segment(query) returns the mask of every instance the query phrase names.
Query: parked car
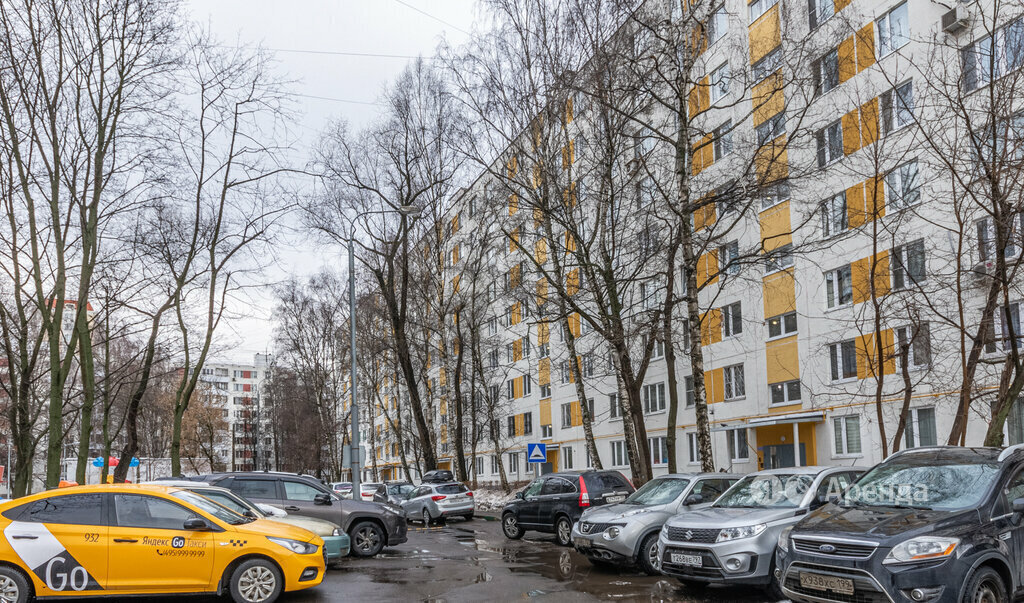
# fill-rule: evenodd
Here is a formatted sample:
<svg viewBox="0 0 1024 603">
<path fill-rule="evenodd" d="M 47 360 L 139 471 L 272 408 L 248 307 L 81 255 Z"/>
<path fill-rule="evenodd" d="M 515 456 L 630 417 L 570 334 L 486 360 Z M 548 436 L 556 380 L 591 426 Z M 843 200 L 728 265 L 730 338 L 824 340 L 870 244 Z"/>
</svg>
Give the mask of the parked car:
<svg viewBox="0 0 1024 603">
<path fill-rule="evenodd" d="M 572 540 L 574 547 L 596 565 L 615 565 L 634 566 L 650 575 L 657 575 L 658 535 L 665 522 L 678 513 L 708 506 L 738 480 L 740 476 L 718 473 L 699 474 L 671 474 L 656 477 L 628 496 L 624 502 L 585 509 L 572 530 Z"/>
<path fill-rule="evenodd" d="M 444 484 L 423 484 L 411 492 L 401 504 L 407 518 L 419 518 L 425 526 L 437 520 L 454 516 L 458 516 L 468 520 L 473 518 L 475 509 L 473 494 L 466 485 L 456 482 Z"/>
<path fill-rule="evenodd" d="M 402 508 L 393 505 L 343 499 L 318 480 L 310 477 L 280 472 L 250 472 L 218 473 L 201 476 L 201 480 L 214 485 L 225 487 L 253 502 L 275 505 L 290 513 L 295 513 L 327 520 L 337 524 L 350 536 L 352 554 L 361 557 L 370 557 L 376 555 L 386 546 L 393 546 L 407 541 L 407 524 Z"/>
<path fill-rule="evenodd" d="M 795 601 L 918 601 L 930 603 L 976 602 L 1005 603 L 1020 595 L 1024 577 L 1024 446 L 1018 445 L 1002 450 L 987 448 L 935 447 L 911 449 L 896 453 L 867 472 L 853 487 L 778 536 L 777 564 L 778 579 L 786 596 Z"/>
<path fill-rule="evenodd" d="M 405 501 L 408 497 L 409 493 L 416 489 L 415 485 L 409 482 L 386 482 L 387 492 L 387 498 L 388 502 L 401 506 L 401 502 Z"/>
<path fill-rule="evenodd" d="M 681 513 L 666 522 L 659 536 L 659 568 L 664 574 L 676 577 L 685 585 L 700 587 L 710 583 L 748 584 L 762 587 L 778 598 L 782 598 L 774 574 L 774 551 L 780 532 L 800 519 L 812 509 L 824 504 L 824 496 L 830 492 L 843 490 L 863 472 L 864 468 L 811 466 L 766 470 L 746 475 L 731 487 L 711 505 L 703 509 Z"/>
<path fill-rule="evenodd" d="M 383 483 L 360 483 L 360 498 L 365 501 L 382 502 L 387 502 L 387 490 Z"/>
<path fill-rule="evenodd" d="M 422 477 L 422 483 L 449 483 L 455 481 L 453 473 L 448 470 L 433 470 L 425 473 Z"/>
<path fill-rule="evenodd" d="M 352 482 L 336 482 L 330 484 L 331 489 L 336 493 L 340 495 L 344 498 L 351 498 L 352 488 Z"/>
<path fill-rule="evenodd" d="M 635 490 L 629 481 L 618 471 L 579 471 L 551 473 L 532 481 L 523 491 L 516 493 L 515 499 L 505 506 L 502 512 L 502 530 L 506 537 L 512 539 L 521 539 L 527 530 L 554 533 L 559 544 L 569 546 L 572 541 L 572 528 L 587 507 L 623 502 Z"/>
<path fill-rule="evenodd" d="M 306 529 L 321 537 L 324 541 L 324 547 L 328 564 L 336 563 L 350 553 L 350 537 L 336 524 L 325 520 L 297 515 L 290 515 L 283 510 L 269 505 L 258 505 L 249 501 L 225 488 L 210 485 L 205 482 L 198 482 L 185 480 L 175 481 L 150 482 L 158 485 L 171 486 L 197 493 L 243 516 L 258 519 L 268 519 Z"/>
</svg>

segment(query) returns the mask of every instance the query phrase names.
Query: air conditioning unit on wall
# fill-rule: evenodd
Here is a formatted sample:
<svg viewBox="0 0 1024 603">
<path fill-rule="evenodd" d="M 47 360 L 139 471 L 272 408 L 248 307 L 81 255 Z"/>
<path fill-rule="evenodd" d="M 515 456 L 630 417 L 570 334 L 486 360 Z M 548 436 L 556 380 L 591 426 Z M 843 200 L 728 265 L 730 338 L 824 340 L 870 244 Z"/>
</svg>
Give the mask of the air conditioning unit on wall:
<svg viewBox="0 0 1024 603">
<path fill-rule="evenodd" d="M 942 15 L 941 22 L 943 31 L 947 33 L 955 34 L 967 28 L 969 24 L 969 17 L 966 8 L 961 6 L 957 6 Z"/>
</svg>

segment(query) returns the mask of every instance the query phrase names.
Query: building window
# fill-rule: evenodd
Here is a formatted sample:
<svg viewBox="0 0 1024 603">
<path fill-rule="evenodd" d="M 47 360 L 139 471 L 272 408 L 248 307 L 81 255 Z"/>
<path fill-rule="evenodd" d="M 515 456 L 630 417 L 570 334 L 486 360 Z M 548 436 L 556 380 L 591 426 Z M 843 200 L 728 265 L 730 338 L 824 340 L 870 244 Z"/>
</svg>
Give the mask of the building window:
<svg viewBox="0 0 1024 603">
<path fill-rule="evenodd" d="M 823 167 L 832 163 L 843 157 L 843 137 L 841 121 L 837 121 L 816 132 L 817 156 L 818 166 Z"/>
<path fill-rule="evenodd" d="M 593 355 L 590 352 L 582 355 L 580 363 L 582 375 L 584 377 L 593 377 L 595 372 Z"/>
<path fill-rule="evenodd" d="M 479 456 L 475 458 L 474 474 L 478 476 L 484 474 L 484 458 Z"/>
<path fill-rule="evenodd" d="M 724 394 L 726 400 L 743 398 L 745 394 L 744 364 L 739 364 L 730 366 L 724 368 Z"/>
<path fill-rule="evenodd" d="M 667 442 L 667 438 L 662 436 L 648 438 L 651 460 L 653 466 L 664 466 L 668 464 L 669 460 Z"/>
<path fill-rule="evenodd" d="M 993 333 L 998 332 L 1002 335 L 997 339 L 993 336 L 985 343 L 985 351 L 991 353 L 995 352 L 999 349 L 1009 352 L 1012 348 L 1013 340 L 1016 339 L 1018 348 L 1024 347 L 1024 337 L 1021 332 L 1020 315 L 1020 301 L 1005 306 L 1001 306 L 996 309 L 992 325 L 999 327 L 989 330 Z"/>
<path fill-rule="evenodd" d="M 711 72 L 709 79 L 710 91 L 710 102 L 714 103 L 727 95 L 729 91 L 730 81 L 730 71 L 728 61 Z"/>
<path fill-rule="evenodd" d="M 897 344 L 897 359 L 901 361 L 904 348 L 907 349 L 908 369 L 919 369 L 928 367 L 930 363 L 930 333 L 929 322 L 896 328 Z"/>
<path fill-rule="evenodd" d="M 645 385 L 643 388 L 644 412 L 648 414 L 657 412 L 664 411 L 666 407 L 665 392 L 665 382 Z"/>
<path fill-rule="evenodd" d="M 740 301 L 721 307 L 722 321 L 722 334 L 723 338 L 736 336 L 742 333 L 742 309 Z"/>
<path fill-rule="evenodd" d="M 858 455 L 862 452 L 861 448 L 860 425 L 859 416 L 845 416 L 843 417 L 833 417 L 833 423 L 835 442 L 835 454 L 840 455 Z"/>
<path fill-rule="evenodd" d="M 570 383 L 572 376 L 571 368 L 568 361 L 563 361 L 560 363 L 561 371 L 560 369 L 562 383 Z"/>
<path fill-rule="evenodd" d="M 723 3 L 709 17 L 707 29 L 707 45 L 710 46 L 720 39 L 726 34 L 728 27 L 728 14 Z M 679 2 L 672 2 L 678 9 Z"/>
<path fill-rule="evenodd" d="M 763 146 L 786 133 L 786 120 L 784 112 L 780 112 L 759 125 L 755 128 L 759 147 Z"/>
<path fill-rule="evenodd" d="M 553 430 L 551 425 L 542 425 L 542 436 L 541 434 L 542 439 L 551 439 L 553 436 Z"/>
<path fill-rule="evenodd" d="M 515 424 L 515 416 L 508 416 L 507 419 L 507 424 L 508 432 L 509 436 L 521 435 L 516 433 Z"/>
<path fill-rule="evenodd" d="M 497 334 L 497 317 L 493 317 L 488 320 L 487 326 L 487 330 L 489 337 Z M 490 285 L 489 288 L 493 286 L 494 285 Z"/>
<path fill-rule="evenodd" d="M 809 26 L 812 31 L 833 16 L 835 12 L 834 0 L 809 0 L 808 4 L 809 10 Z"/>
<path fill-rule="evenodd" d="M 899 210 L 917 204 L 921 198 L 918 174 L 918 163 L 915 159 L 893 169 L 885 177 L 886 206 L 893 210 Z"/>
<path fill-rule="evenodd" d="M 891 264 L 893 288 L 899 290 L 923 283 L 926 279 L 926 258 L 923 238 L 894 248 L 891 253 Z"/>
<path fill-rule="evenodd" d="M 624 440 L 616 440 L 611 442 L 610 442 L 612 458 L 612 466 L 621 467 L 627 466 L 628 464 L 625 442 Z"/>
<path fill-rule="evenodd" d="M 779 204 L 789 199 L 790 195 L 789 186 L 787 182 L 780 182 L 766 187 L 760 192 L 761 206 L 761 211 Z"/>
<path fill-rule="evenodd" d="M 685 404 L 687 408 L 695 406 L 695 396 L 694 381 L 692 376 L 684 376 Z"/>
<path fill-rule="evenodd" d="M 523 414 L 524 420 L 524 435 L 528 436 L 532 434 L 532 412 L 528 412 Z"/>
<path fill-rule="evenodd" d="M 994 36 L 987 35 L 970 44 L 962 50 L 962 56 L 965 88 L 973 90 L 991 81 L 993 76 L 997 78 L 1018 68 L 1024 63 L 1024 52 L 1021 51 L 1024 46 L 1024 21 L 1018 18 L 995 32 Z M 992 74 L 993 62 L 995 70 Z"/>
<path fill-rule="evenodd" d="M 713 140 L 714 160 L 717 161 L 732 152 L 732 123 L 730 119 L 714 130 L 713 135 Z"/>
<path fill-rule="evenodd" d="M 784 270 L 794 264 L 794 260 L 792 252 L 792 243 L 781 246 L 772 251 L 768 252 L 765 257 L 765 275 Z"/>
<path fill-rule="evenodd" d="M 506 383 L 507 385 L 507 396 L 509 400 L 516 399 L 516 391 L 515 385 L 516 379 L 512 379 L 508 379 Z"/>
<path fill-rule="evenodd" d="M 838 57 L 838 48 L 830 50 L 812 64 L 815 92 L 820 95 L 825 93 L 838 86 L 839 82 Z"/>
<path fill-rule="evenodd" d="M 878 51 L 879 57 L 884 57 L 905 45 L 909 40 L 908 5 L 904 2 L 887 13 L 877 20 L 878 32 Z"/>
<path fill-rule="evenodd" d="M 519 453 L 508 453 L 508 458 L 509 472 L 515 474 L 519 474 Z"/>
<path fill-rule="evenodd" d="M 719 247 L 718 259 L 721 273 L 728 275 L 734 275 L 738 273 L 740 267 L 738 259 L 739 258 L 738 247 L 738 241 L 731 241 Z"/>
<path fill-rule="evenodd" d="M 655 338 L 652 348 L 651 358 L 655 360 L 661 359 L 664 357 L 665 349 L 664 341 L 659 338 Z"/>
<path fill-rule="evenodd" d="M 688 462 L 691 464 L 697 464 L 701 462 L 700 456 L 700 452 L 697 434 L 695 433 L 687 433 L 688 449 Z"/>
<path fill-rule="evenodd" d="M 832 309 L 852 303 L 852 279 L 851 266 L 848 264 L 839 268 L 829 271 L 825 275 L 827 294 L 827 308 Z"/>
<path fill-rule="evenodd" d="M 906 421 L 905 432 L 905 448 L 912 448 L 926 446 L 936 446 L 937 440 L 935 418 L 935 412 L 934 408 L 928 407 L 926 408 L 915 408 L 911 409 Z"/>
<path fill-rule="evenodd" d="M 884 134 L 889 134 L 912 123 L 914 119 L 914 109 L 913 86 L 912 81 L 908 81 L 884 93 L 880 97 L 881 126 Z"/>
<path fill-rule="evenodd" d="M 619 405 L 618 396 L 617 394 L 611 394 L 608 396 L 609 406 L 609 417 L 611 420 L 620 419 L 621 417 L 621 410 Z"/>
<path fill-rule="evenodd" d="M 857 364 L 855 340 L 847 340 L 842 342 L 831 344 L 829 348 L 831 375 L 831 381 L 838 382 L 857 378 Z"/>
<path fill-rule="evenodd" d="M 800 402 L 801 398 L 801 386 L 799 380 L 792 380 L 786 382 L 770 384 L 769 386 L 771 399 L 771 404 L 776 405 L 790 404 Z"/>
<path fill-rule="evenodd" d="M 507 362 L 512 362 L 515 360 L 514 353 L 514 344 L 510 343 L 506 345 L 507 353 Z"/>
<path fill-rule="evenodd" d="M 752 67 L 752 78 L 754 84 L 758 83 L 779 69 L 781 65 L 782 52 L 781 47 L 773 50 L 755 63 Z"/>
<path fill-rule="evenodd" d="M 572 407 L 571 403 L 563 403 L 561 406 L 561 428 L 564 429 L 571 427 L 572 423 Z"/>
<path fill-rule="evenodd" d="M 749 4 L 750 22 L 751 24 L 776 4 L 777 4 L 778 0 L 755 0 Z"/>
<path fill-rule="evenodd" d="M 561 460 L 563 469 L 570 470 L 574 468 L 573 457 L 573 447 L 569 446 L 563 446 L 562 449 Z"/>
<path fill-rule="evenodd" d="M 521 376 L 523 393 L 523 397 L 529 397 L 531 394 L 531 388 L 532 384 L 529 374 Z"/>
<path fill-rule="evenodd" d="M 543 399 L 551 397 L 551 388 L 550 384 L 544 384 L 540 386 L 540 397 Z"/>
<path fill-rule="evenodd" d="M 767 319 L 769 338 L 775 338 L 789 335 L 797 332 L 797 316 L 795 311 L 789 313 L 773 317 Z"/>
<path fill-rule="evenodd" d="M 550 355 L 550 344 L 546 342 L 538 345 L 538 349 L 539 353 L 539 358 L 548 358 Z"/>
<path fill-rule="evenodd" d="M 844 191 L 822 202 L 820 208 L 822 223 L 823 238 L 829 238 L 845 232 L 848 226 L 848 216 L 846 199 L 846 195 Z"/>
<path fill-rule="evenodd" d="M 741 462 L 749 459 L 749 449 L 747 439 L 747 430 L 744 428 L 739 428 L 726 431 L 727 435 L 729 458 L 734 462 L 740 461 Z"/>
</svg>

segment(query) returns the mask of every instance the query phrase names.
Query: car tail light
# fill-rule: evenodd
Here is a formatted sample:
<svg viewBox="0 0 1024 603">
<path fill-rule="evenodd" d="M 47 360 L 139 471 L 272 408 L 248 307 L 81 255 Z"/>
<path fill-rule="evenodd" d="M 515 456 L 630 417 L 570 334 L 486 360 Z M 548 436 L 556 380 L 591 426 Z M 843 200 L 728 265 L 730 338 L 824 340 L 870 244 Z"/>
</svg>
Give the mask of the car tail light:
<svg viewBox="0 0 1024 603">
<path fill-rule="evenodd" d="M 590 499 L 584 478 L 580 475 L 580 484 L 579 507 L 590 507 Z"/>
<path fill-rule="evenodd" d="M 473 493 L 472 491 L 468 491 L 467 493 L 466 491 L 466 496 L 471 497 L 473 497 Z"/>
<path fill-rule="evenodd" d="M 434 501 L 439 501 L 444 499 L 447 497 L 444 495 L 435 495 L 430 498 Z"/>
</svg>

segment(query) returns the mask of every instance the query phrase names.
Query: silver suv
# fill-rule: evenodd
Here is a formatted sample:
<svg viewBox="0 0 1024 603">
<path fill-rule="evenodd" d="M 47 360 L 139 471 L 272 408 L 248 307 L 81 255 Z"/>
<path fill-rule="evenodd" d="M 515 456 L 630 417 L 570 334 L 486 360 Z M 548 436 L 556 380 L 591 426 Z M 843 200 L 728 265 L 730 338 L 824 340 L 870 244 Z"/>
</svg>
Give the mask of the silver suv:
<svg viewBox="0 0 1024 603">
<path fill-rule="evenodd" d="M 628 496 L 623 503 L 587 508 L 573 528 L 572 539 L 574 547 L 596 565 L 633 565 L 651 575 L 657 575 L 658 535 L 664 523 L 678 513 L 708 506 L 738 480 L 739 476 L 720 473 L 699 474 L 671 474 L 656 477 Z"/>
<path fill-rule="evenodd" d="M 682 513 L 665 522 L 658 541 L 658 562 L 662 573 L 676 577 L 685 585 L 701 586 L 710 583 L 748 584 L 764 587 L 777 598 L 784 598 L 773 572 L 775 549 L 780 531 L 794 524 L 811 510 L 825 504 L 831 496 L 837 496 L 863 472 L 865 468 L 812 466 L 766 470 L 746 475 L 707 508 Z"/>
</svg>

